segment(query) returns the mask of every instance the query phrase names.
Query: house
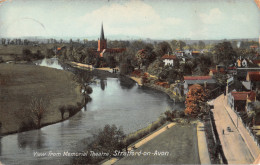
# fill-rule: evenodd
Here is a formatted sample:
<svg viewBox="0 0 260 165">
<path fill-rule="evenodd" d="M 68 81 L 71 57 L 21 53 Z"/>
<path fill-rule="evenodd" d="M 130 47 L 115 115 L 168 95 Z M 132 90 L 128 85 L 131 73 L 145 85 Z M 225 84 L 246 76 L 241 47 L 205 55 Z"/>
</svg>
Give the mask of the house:
<svg viewBox="0 0 260 165">
<path fill-rule="evenodd" d="M 245 59 L 241 59 L 241 56 L 238 60 L 237 58 L 236 66 L 239 67 L 248 67 L 248 61 Z"/>
<path fill-rule="evenodd" d="M 209 75 L 212 76 L 218 73 L 222 74 L 226 74 L 227 73 L 224 68 L 220 68 L 216 67 L 216 69 L 210 69 Z"/>
<path fill-rule="evenodd" d="M 169 54 L 165 54 L 162 58 L 163 61 L 165 66 L 169 65 L 170 66 L 174 66 L 174 60 L 178 59 L 177 58 L 177 56 L 175 55 L 171 55 L 168 53 Z"/>
<path fill-rule="evenodd" d="M 260 71 L 252 71 L 250 72 L 251 71 L 247 72 L 246 81 L 249 82 L 250 82 L 250 89 L 253 90 L 254 90 L 260 87 Z"/>
<path fill-rule="evenodd" d="M 203 85 L 208 89 L 214 89 L 214 88 L 216 84 L 215 78 L 214 80 L 212 77 L 213 76 L 184 76 L 184 94 L 186 95 L 188 93 L 189 89 L 190 86 L 196 84 Z"/>
<path fill-rule="evenodd" d="M 253 101 L 255 101 L 256 96 L 255 92 L 251 91 L 247 92 L 242 91 L 244 92 L 242 92 L 233 91 L 228 94 L 228 104 L 231 108 L 232 109 L 238 112 L 246 112 L 246 108 L 248 104 L 249 103 Z"/>
<path fill-rule="evenodd" d="M 198 57 L 200 55 L 200 51 L 193 51 L 191 52 L 193 57 Z"/>
</svg>

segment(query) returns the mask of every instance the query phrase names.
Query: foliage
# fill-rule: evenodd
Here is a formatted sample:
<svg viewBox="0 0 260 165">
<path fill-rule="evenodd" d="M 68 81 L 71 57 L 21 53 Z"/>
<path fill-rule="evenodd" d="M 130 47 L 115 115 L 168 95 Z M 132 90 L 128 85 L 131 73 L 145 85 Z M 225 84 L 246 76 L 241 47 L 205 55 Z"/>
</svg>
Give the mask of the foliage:
<svg viewBox="0 0 260 165">
<path fill-rule="evenodd" d="M 217 74 L 214 74 L 213 78 L 214 78 L 219 86 L 225 86 L 227 82 L 227 75 L 225 74 L 219 73 L 215 73 Z"/>
<path fill-rule="evenodd" d="M 216 58 L 216 63 L 222 63 L 226 66 L 230 65 L 230 64 L 234 63 L 235 60 L 237 55 L 236 56 L 236 52 L 234 51 L 230 42 L 221 42 L 223 43 L 218 43 L 220 44 L 215 45 L 214 50 L 214 54 Z"/>
<path fill-rule="evenodd" d="M 157 76 L 162 72 L 164 64 L 160 59 L 155 60 L 154 62 L 150 64 L 147 70 L 148 73 L 153 75 Z"/>
<path fill-rule="evenodd" d="M 188 93 L 187 94 L 186 101 L 186 105 L 185 114 L 192 115 L 190 116 L 195 116 L 199 115 L 199 113 L 203 112 L 203 111 L 205 107 L 208 95 L 208 91 L 206 90 L 201 86 L 197 84 L 191 86 Z"/>
<path fill-rule="evenodd" d="M 114 125 L 105 125 L 105 127 L 104 128 L 99 130 L 97 134 L 93 134 L 93 137 L 94 141 L 87 147 L 88 151 L 91 151 L 97 153 L 108 153 L 112 156 L 113 155 L 115 150 L 122 151 L 122 150 L 124 147 L 123 139 L 125 138 L 125 135 L 121 128 L 118 128 Z M 96 164 L 101 161 L 107 158 L 109 158 L 108 157 L 104 155 L 98 156 L 90 156 L 90 154 L 86 155 L 88 156 L 79 157 L 75 157 L 73 161 L 73 164 Z"/>
<path fill-rule="evenodd" d="M 120 74 L 123 75 L 127 75 L 133 72 L 134 70 L 134 68 L 132 64 L 130 59 L 126 60 L 128 61 L 123 61 L 120 65 Z"/>
<path fill-rule="evenodd" d="M 156 55 L 155 52 L 154 52 L 152 47 L 147 46 L 146 48 L 138 51 L 136 55 L 136 57 L 139 67 L 144 66 L 148 67 L 150 63 L 151 63 L 156 59 Z"/>
</svg>

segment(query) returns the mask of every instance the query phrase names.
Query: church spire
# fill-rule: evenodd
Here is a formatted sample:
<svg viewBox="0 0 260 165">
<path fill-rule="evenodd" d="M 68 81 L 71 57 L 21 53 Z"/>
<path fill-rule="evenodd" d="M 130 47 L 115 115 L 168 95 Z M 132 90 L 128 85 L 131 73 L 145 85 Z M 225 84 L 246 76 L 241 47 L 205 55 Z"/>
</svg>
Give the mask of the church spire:
<svg viewBox="0 0 260 165">
<path fill-rule="evenodd" d="M 102 24 L 101 29 L 100 40 L 105 40 L 103 26 L 103 21 Z"/>
</svg>

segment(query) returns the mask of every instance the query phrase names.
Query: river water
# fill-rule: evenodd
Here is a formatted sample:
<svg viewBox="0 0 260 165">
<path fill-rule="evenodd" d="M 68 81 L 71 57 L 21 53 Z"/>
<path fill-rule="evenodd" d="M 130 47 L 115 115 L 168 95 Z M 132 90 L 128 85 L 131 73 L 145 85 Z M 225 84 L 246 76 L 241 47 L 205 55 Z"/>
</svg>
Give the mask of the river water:
<svg viewBox="0 0 260 165">
<path fill-rule="evenodd" d="M 121 126 L 125 133 L 131 133 L 148 125 L 157 119 L 167 109 L 179 108 L 180 105 L 175 105 L 173 101 L 171 101 L 167 95 L 161 92 L 147 88 L 140 87 L 134 83 L 126 85 L 120 78 L 101 78 L 97 77 L 95 82 L 90 85 L 94 91 L 91 95 L 92 101 L 87 104 L 87 110 L 83 109 L 77 114 L 66 121 L 44 127 L 39 130 L 34 130 L 10 135 L 4 136 L 0 139 L 0 161 L 5 164 L 35 164 L 39 165 L 52 164 L 70 164 L 70 157 L 66 157 L 55 155 L 55 153 L 72 152 L 82 151 L 83 143 L 87 142 L 86 138 L 91 137 L 93 133 L 107 124 L 114 124 L 117 126 Z M 49 61 L 44 60 L 37 65 L 41 65 L 61 69 L 63 68 L 54 58 Z"/>
</svg>

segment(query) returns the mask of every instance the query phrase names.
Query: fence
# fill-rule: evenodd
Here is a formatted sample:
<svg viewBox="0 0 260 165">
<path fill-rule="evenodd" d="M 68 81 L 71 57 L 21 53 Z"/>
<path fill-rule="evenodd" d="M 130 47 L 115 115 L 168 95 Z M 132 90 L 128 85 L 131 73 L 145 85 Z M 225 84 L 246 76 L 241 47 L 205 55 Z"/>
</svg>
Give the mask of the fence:
<svg viewBox="0 0 260 165">
<path fill-rule="evenodd" d="M 256 138 L 255 134 L 251 128 L 244 123 L 242 119 L 237 113 L 237 112 L 233 110 L 235 112 L 236 116 L 241 122 L 242 123 L 244 128 L 248 131 L 249 135 L 251 136 L 258 147 L 260 148 L 260 144 L 257 137 Z"/>
</svg>

